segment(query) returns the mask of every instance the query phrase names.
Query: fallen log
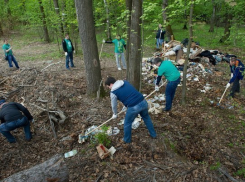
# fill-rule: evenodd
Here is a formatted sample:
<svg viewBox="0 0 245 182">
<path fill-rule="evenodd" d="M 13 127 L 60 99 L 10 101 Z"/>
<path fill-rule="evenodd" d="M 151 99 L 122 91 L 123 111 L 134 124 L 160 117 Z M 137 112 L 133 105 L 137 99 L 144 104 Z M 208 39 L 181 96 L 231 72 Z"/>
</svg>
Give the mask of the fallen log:
<svg viewBox="0 0 245 182">
<path fill-rule="evenodd" d="M 69 180 L 69 172 L 67 167 L 64 161 L 64 159 L 62 155 L 59 154 L 54 156 L 50 159 L 41 164 L 35 166 L 31 168 L 17 173 L 12 175 L 7 178 L 2 180 L 1 182 L 46 182 L 54 179 L 59 182 L 68 182 Z"/>
</svg>

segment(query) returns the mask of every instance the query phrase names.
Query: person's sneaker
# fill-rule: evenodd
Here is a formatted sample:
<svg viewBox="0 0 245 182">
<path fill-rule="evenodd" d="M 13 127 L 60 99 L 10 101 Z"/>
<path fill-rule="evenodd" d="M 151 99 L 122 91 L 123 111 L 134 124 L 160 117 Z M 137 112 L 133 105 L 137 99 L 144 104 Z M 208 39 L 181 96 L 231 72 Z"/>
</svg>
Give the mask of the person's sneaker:
<svg viewBox="0 0 245 182">
<path fill-rule="evenodd" d="M 171 110 L 168 110 L 165 108 L 162 109 L 163 112 L 167 112 Z"/>
<path fill-rule="evenodd" d="M 118 68 L 118 70 L 123 70 L 120 68 Z"/>
</svg>

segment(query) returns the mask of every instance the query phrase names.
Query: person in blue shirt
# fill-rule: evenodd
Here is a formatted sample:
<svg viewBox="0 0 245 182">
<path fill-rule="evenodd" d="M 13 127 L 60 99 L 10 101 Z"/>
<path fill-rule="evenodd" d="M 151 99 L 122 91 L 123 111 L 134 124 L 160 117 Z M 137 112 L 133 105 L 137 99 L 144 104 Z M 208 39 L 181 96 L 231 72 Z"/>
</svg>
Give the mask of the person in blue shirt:
<svg viewBox="0 0 245 182">
<path fill-rule="evenodd" d="M 71 67 L 75 67 L 73 61 L 73 50 L 75 53 L 74 48 L 72 42 L 69 38 L 69 36 L 67 33 L 65 36 L 65 40 L 64 38 L 62 42 L 64 53 L 65 51 L 66 61 L 66 69 L 70 70 L 68 69 L 71 69 L 69 67 L 69 63 L 70 61 L 70 65 Z"/>
<path fill-rule="evenodd" d="M 238 59 L 234 57 L 231 57 L 230 60 L 230 64 L 231 78 L 229 82 L 227 83 L 226 88 L 229 88 L 231 85 L 233 83 L 229 96 L 233 98 L 234 98 L 234 96 L 236 92 L 239 93 L 240 91 L 240 85 L 239 81 L 243 79 L 245 73 L 245 69 L 243 63 Z"/>
<path fill-rule="evenodd" d="M 4 41 L 4 46 L 3 44 L 2 48 L 4 51 L 5 56 L 7 61 L 8 61 L 10 69 L 11 68 L 13 67 L 12 61 L 14 63 L 17 69 L 19 69 L 19 67 L 18 63 L 15 58 L 13 54 L 12 48 L 8 42 L 6 38 Z"/>
<path fill-rule="evenodd" d="M 131 138 L 132 124 L 135 118 L 140 114 L 152 138 L 156 138 L 156 133 L 154 129 L 153 124 L 148 112 L 148 104 L 141 93 L 136 90 L 128 81 L 120 80 L 116 80 L 116 79 L 112 77 L 108 77 L 106 81 L 105 80 L 105 84 L 111 91 L 110 95 L 113 114 L 112 118 L 114 119 L 117 118 L 117 100 L 121 101 L 127 109 L 125 118 L 124 123 L 124 136 L 123 140 L 126 144 L 131 142 Z"/>
</svg>

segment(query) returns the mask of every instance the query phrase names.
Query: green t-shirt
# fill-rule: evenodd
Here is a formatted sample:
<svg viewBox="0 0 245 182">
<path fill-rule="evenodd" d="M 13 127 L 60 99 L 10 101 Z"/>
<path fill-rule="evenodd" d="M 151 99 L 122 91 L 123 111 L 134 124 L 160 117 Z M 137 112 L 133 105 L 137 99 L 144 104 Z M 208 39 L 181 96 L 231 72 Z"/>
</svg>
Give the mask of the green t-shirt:
<svg viewBox="0 0 245 182">
<path fill-rule="evenodd" d="M 163 76 L 161 75 L 165 76 L 165 78 L 169 81 L 176 81 L 180 76 L 180 74 L 176 67 L 173 65 L 171 61 L 167 60 L 166 60 L 162 62 L 158 69 L 158 76 Z"/>
<path fill-rule="evenodd" d="M 113 42 L 115 46 L 115 53 L 123 53 L 124 45 L 126 45 L 125 41 L 123 39 L 117 40 L 119 39 L 115 39 L 111 42 Z"/>
<path fill-rule="evenodd" d="M 2 47 L 3 51 L 4 49 L 5 56 L 12 55 L 13 55 L 12 50 L 12 49 L 7 52 L 5 51 L 8 50 L 11 46 L 8 44 L 4 44 Z"/>
<path fill-rule="evenodd" d="M 67 49 L 68 52 L 72 52 L 72 45 L 70 40 L 66 39 L 65 38 Z"/>
</svg>

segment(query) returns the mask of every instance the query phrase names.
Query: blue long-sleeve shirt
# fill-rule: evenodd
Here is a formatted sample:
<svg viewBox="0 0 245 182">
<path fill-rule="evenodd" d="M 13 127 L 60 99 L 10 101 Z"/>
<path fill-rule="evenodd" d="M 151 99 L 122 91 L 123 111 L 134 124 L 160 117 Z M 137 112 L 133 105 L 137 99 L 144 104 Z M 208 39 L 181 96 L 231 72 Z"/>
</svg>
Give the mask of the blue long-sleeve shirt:
<svg viewBox="0 0 245 182">
<path fill-rule="evenodd" d="M 245 69 L 244 66 L 241 61 L 237 59 L 236 64 L 233 66 L 230 65 L 230 69 L 232 74 L 233 72 L 233 76 L 230 80 L 229 83 L 233 83 L 234 82 L 236 78 L 240 80 L 242 80 L 244 76 L 245 73 L 244 72 Z"/>
</svg>

